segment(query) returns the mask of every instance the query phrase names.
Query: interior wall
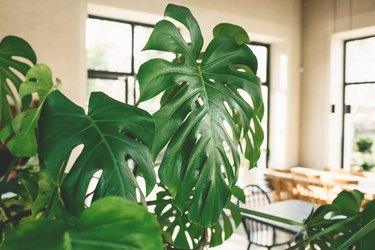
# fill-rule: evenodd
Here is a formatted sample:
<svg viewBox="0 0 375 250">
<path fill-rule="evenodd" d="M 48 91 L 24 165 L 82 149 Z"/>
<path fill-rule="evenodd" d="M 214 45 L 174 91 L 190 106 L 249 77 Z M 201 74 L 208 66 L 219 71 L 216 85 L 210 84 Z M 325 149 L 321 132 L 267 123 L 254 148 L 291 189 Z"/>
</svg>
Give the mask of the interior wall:
<svg viewBox="0 0 375 250">
<path fill-rule="evenodd" d="M 212 27 L 221 22 L 230 22 L 243 26 L 248 32 L 252 40 L 271 44 L 271 90 L 270 139 L 270 167 L 286 167 L 298 164 L 299 123 L 300 65 L 301 51 L 301 0 L 260 0 L 209 0 L 205 1 L 191 0 L 176 0 L 174 3 L 189 7 L 199 22 L 206 42 L 211 38 Z M 161 17 L 165 7 L 169 1 L 163 0 L 140 0 L 136 1 L 128 0 L 36 0 L 31 2 L 27 0 L 0 0 L 0 37 L 10 34 L 18 35 L 26 39 L 36 51 L 40 62 L 44 62 L 50 66 L 55 76 L 63 81 L 62 90 L 68 97 L 82 105 L 86 104 L 85 27 L 85 19 L 87 15 L 88 6 L 107 6 L 107 10 L 101 9 L 109 15 L 118 15 L 123 10 L 134 11 L 128 16 L 124 16 L 123 19 L 136 21 L 143 17 L 142 13 L 150 17 L 150 21 L 154 22 Z M 100 12 L 100 8 L 93 9 Z"/>
<path fill-rule="evenodd" d="M 48 0 L 19 0 L 15 1 L 7 0 L 0 0 L 0 40 L 7 35 L 15 35 L 21 37 L 30 43 L 36 53 L 38 59 L 38 63 L 44 63 L 51 67 L 54 77 L 58 77 L 63 83 L 62 87 L 62 91 L 68 95 L 73 101 L 83 105 L 86 101 L 85 91 L 86 77 L 85 50 L 85 25 L 86 5 L 83 1 L 69 0 L 60 1 Z"/>
<path fill-rule="evenodd" d="M 375 34 L 375 0 L 304 0 L 302 7 L 303 16 L 302 25 L 302 60 L 303 70 L 301 86 L 300 147 L 300 157 L 299 161 L 301 166 L 317 168 L 337 168 L 341 166 L 340 156 L 341 152 L 342 106 L 342 67 L 343 63 L 342 52 L 343 41 L 347 39 L 366 35 Z M 331 113 L 331 105 L 335 105 L 336 113 Z"/>
</svg>

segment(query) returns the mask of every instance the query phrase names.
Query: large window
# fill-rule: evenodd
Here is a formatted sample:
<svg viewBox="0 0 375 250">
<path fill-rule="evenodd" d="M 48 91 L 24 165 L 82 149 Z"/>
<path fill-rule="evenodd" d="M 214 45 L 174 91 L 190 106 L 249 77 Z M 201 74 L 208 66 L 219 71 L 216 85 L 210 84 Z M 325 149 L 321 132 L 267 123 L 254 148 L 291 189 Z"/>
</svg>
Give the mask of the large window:
<svg viewBox="0 0 375 250">
<path fill-rule="evenodd" d="M 88 95 L 93 91 L 101 91 L 118 100 L 133 105 L 139 96 L 137 85 L 137 73 L 140 65 L 149 59 L 156 57 L 168 59 L 172 56 L 165 53 L 154 51 L 141 52 L 147 41 L 152 31 L 153 25 L 123 21 L 94 16 L 89 16 L 86 23 L 86 27 L 87 31 L 86 36 L 87 64 L 88 70 Z M 150 112 L 154 112 L 158 107 L 157 99 L 156 101 L 144 103 L 142 107 Z"/>
<path fill-rule="evenodd" d="M 343 113 L 343 121 L 342 166 L 347 169 L 360 169 L 367 170 L 371 168 L 375 165 L 375 158 L 373 153 L 374 149 L 372 144 L 375 143 L 375 72 L 374 68 L 375 64 L 375 36 L 344 41 L 344 85 L 343 102 L 344 106 Z"/>
<path fill-rule="evenodd" d="M 86 24 L 87 30 L 86 39 L 88 78 L 88 95 L 93 91 L 101 91 L 114 98 L 125 103 L 134 104 L 139 96 L 137 84 L 137 76 L 138 70 L 141 64 L 151 58 L 157 57 L 172 60 L 175 55 L 154 51 L 141 52 L 147 41 L 152 31 L 153 25 L 125 21 L 95 16 L 88 16 Z M 265 139 L 262 145 L 262 156 L 258 163 L 258 167 L 266 167 L 269 153 L 268 148 L 268 128 L 269 86 L 269 45 L 260 43 L 251 43 L 249 46 L 257 57 L 258 61 L 258 74 L 262 83 L 262 90 L 265 106 L 265 114 L 262 123 L 265 134 Z M 152 113 L 159 108 L 159 101 L 157 97 L 152 100 L 141 104 L 141 107 Z"/>
</svg>

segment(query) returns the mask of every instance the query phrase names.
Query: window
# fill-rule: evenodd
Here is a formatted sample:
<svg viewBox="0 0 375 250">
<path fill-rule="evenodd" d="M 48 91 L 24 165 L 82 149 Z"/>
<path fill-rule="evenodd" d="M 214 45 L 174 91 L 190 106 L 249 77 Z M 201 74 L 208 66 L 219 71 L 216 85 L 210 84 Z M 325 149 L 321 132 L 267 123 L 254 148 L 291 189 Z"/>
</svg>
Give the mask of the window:
<svg viewBox="0 0 375 250">
<path fill-rule="evenodd" d="M 264 131 L 265 138 L 261 148 L 262 152 L 261 156 L 258 162 L 258 167 L 263 168 L 268 167 L 269 153 L 269 111 L 270 97 L 269 99 L 270 87 L 269 75 L 270 69 L 269 65 L 270 53 L 270 45 L 256 42 L 252 42 L 249 46 L 258 59 L 258 70 L 257 75 L 260 77 L 262 86 L 262 92 L 264 104 L 264 116 L 262 122 L 262 127 Z"/>
<path fill-rule="evenodd" d="M 375 165 L 375 159 L 373 153 L 374 149 L 372 145 L 375 140 L 375 73 L 374 69 L 375 61 L 375 36 L 344 41 L 344 82 L 343 105 L 344 103 L 343 116 L 342 167 L 349 169 L 357 170 L 361 169 L 366 170 Z"/>
<path fill-rule="evenodd" d="M 124 21 L 90 15 L 86 22 L 86 44 L 87 56 L 88 78 L 88 95 L 93 91 L 101 91 L 115 99 L 133 105 L 139 96 L 137 85 L 137 75 L 140 65 L 151 58 L 158 57 L 170 60 L 171 55 L 166 56 L 164 52 L 151 51 L 141 52 L 152 32 L 153 25 L 147 24 Z M 152 113 L 159 107 L 158 100 L 156 100 L 144 103 L 141 107 Z"/>
<path fill-rule="evenodd" d="M 157 57 L 171 61 L 174 57 L 174 55 L 156 51 L 151 51 L 141 52 L 151 34 L 153 26 L 149 24 L 137 23 L 89 15 L 86 24 L 87 29 L 86 38 L 87 59 L 88 75 L 88 95 L 94 91 L 101 91 L 115 99 L 133 105 L 139 96 L 137 84 L 137 75 L 140 65 L 149 59 Z M 262 148 L 262 154 L 257 166 L 266 168 L 268 160 L 268 129 L 269 85 L 269 45 L 260 43 L 252 43 L 248 46 L 252 49 L 258 60 L 258 74 L 262 83 L 262 90 L 265 107 L 265 114 L 262 123 L 265 135 L 265 139 Z M 152 113 L 160 107 L 158 97 L 141 104 L 140 107 Z"/>
</svg>

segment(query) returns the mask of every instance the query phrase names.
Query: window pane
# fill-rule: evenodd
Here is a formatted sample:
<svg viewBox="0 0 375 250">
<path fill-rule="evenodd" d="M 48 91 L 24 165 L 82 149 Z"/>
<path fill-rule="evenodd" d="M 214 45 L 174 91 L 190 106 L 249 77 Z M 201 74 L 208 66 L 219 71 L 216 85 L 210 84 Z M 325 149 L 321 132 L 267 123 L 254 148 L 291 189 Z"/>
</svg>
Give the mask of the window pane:
<svg viewBox="0 0 375 250">
<path fill-rule="evenodd" d="M 361 152 L 358 143 L 364 145 L 364 142 L 373 142 L 375 145 L 375 99 L 373 98 L 375 95 L 375 84 L 362 84 L 360 85 L 350 85 L 346 87 L 346 104 L 351 106 L 351 112 L 345 115 L 345 130 L 344 161 L 344 167 L 348 168 L 348 167 L 359 170 L 364 163 L 370 166 L 375 164 L 374 146 L 373 144 L 369 151 Z"/>
<path fill-rule="evenodd" d="M 263 83 L 267 82 L 267 47 L 259 45 L 249 45 L 249 46 L 257 58 L 258 62 L 258 70 L 257 75 L 261 80 L 262 84 Z"/>
<path fill-rule="evenodd" d="M 90 95 L 90 93 L 96 91 L 100 91 L 117 100 L 123 102 L 125 102 L 125 81 L 123 80 L 114 80 L 94 79 L 89 79 L 88 82 L 88 98 Z"/>
<path fill-rule="evenodd" d="M 153 114 L 160 109 L 160 101 L 163 93 L 161 93 L 151 99 L 140 103 L 138 106 L 139 107 L 147 111 L 148 113 Z M 138 99 L 140 95 L 139 88 L 139 84 L 137 80 L 136 85 L 136 98 Z"/>
<path fill-rule="evenodd" d="M 165 52 L 151 50 L 149 51 L 142 51 L 142 50 L 146 44 L 151 34 L 153 29 L 149 27 L 141 26 L 135 26 L 134 33 L 134 51 L 135 55 L 134 56 L 135 72 L 138 72 L 139 67 L 145 62 L 153 58 L 163 58 L 170 61 L 174 59 L 174 54 Z"/>
<path fill-rule="evenodd" d="M 346 69 L 345 82 L 349 83 L 358 82 L 362 82 L 375 81 L 375 72 L 374 68 L 375 62 L 375 37 L 363 39 L 358 40 L 350 41 L 346 43 Z"/>
<path fill-rule="evenodd" d="M 118 72 L 131 72 L 131 53 L 132 55 L 131 39 L 132 35 L 131 30 L 131 25 L 127 24 L 110 21 L 106 21 L 92 18 L 88 18 L 86 24 L 86 38 L 87 60 L 88 69 Z"/>
</svg>

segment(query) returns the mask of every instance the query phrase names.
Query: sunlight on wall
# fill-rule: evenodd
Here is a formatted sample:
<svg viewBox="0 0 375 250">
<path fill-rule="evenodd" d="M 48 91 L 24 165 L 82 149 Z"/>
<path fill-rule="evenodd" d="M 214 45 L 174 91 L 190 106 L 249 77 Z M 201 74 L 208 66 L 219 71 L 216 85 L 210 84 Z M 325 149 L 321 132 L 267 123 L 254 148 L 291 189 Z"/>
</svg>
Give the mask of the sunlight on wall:
<svg viewBox="0 0 375 250">
<path fill-rule="evenodd" d="M 336 169 L 340 168 L 341 162 L 341 143 L 342 131 L 341 127 L 342 121 L 342 101 L 343 69 L 343 39 L 334 34 L 331 41 L 331 51 L 330 74 L 330 104 L 335 106 L 335 112 L 329 115 L 329 138 L 328 167 L 331 169 Z"/>
<path fill-rule="evenodd" d="M 272 140 L 272 144 L 276 146 L 271 155 L 272 161 L 272 166 L 285 166 L 287 161 L 286 157 L 287 153 L 287 141 L 286 134 L 287 136 L 288 99 L 287 95 L 288 85 L 288 58 L 286 54 L 280 54 L 277 59 L 278 61 L 278 81 L 275 81 L 273 87 L 272 105 L 273 109 L 273 122 L 270 123 L 271 129 L 273 132 L 270 138 Z"/>
</svg>

